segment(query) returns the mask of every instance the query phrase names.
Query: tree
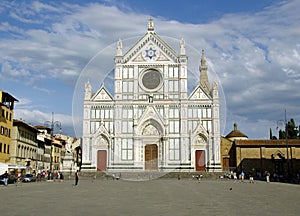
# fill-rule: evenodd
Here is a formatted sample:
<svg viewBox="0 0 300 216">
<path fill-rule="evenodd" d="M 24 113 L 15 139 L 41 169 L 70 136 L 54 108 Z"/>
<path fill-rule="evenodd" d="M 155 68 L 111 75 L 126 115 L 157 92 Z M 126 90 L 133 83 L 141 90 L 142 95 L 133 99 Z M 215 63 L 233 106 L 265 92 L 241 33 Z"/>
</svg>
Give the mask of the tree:
<svg viewBox="0 0 300 216">
<path fill-rule="evenodd" d="M 291 119 L 288 123 L 288 138 L 291 139 L 296 139 L 300 138 L 298 136 L 299 131 L 297 126 L 296 125 L 294 121 L 294 119 Z"/>
<path fill-rule="evenodd" d="M 270 129 L 270 140 L 277 140 L 277 137 L 275 136 L 273 136 L 271 127 Z"/>
<path fill-rule="evenodd" d="M 299 132 L 298 128 L 295 123 L 294 119 L 290 119 L 292 120 L 288 121 L 287 126 L 286 124 L 287 129 L 287 133 L 288 139 L 299 139 Z M 284 128 L 284 130 L 280 129 L 279 132 L 279 139 L 285 139 L 286 137 L 286 132 Z"/>
</svg>

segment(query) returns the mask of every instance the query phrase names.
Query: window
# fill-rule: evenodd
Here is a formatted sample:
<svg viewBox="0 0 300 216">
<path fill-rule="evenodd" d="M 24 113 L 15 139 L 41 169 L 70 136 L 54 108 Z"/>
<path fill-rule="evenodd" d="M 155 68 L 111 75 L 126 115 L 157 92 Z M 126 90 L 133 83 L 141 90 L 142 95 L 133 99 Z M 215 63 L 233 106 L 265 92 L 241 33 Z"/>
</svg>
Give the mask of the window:
<svg viewBox="0 0 300 216">
<path fill-rule="evenodd" d="M 0 152 L 2 152 L 2 143 L 0 143 Z"/>
<path fill-rule="evenodd" d="M 133 77 L 133 68 L 124 68 L 123 71 L 123 78 L 126 79 L 132 79 Z"/>
<path fill-rule="evenodd" d="M 179 118 L 179 109 L 176 107 L 170 107 L 169 110 L 169 118 Z"/>
<path fill-rule="evenodd" d="M 133 82 L 131 81 L 124 81 L 123 84 L 123 93 L 128 93 L 133 92 Z"/>
<path fill-rule="evenodd" d="M 6 153 L 6 144 L 4 144 L 3 153 Z"/>
<path fill-rule="evenodd" d="M 199 107 L 189 107 L 188 113 L 188 117 L 191 118 L 201 118 L 201 108 Z"/>
<path fill-rule="evenodd" d="M 132 133 L 133 131 L 133 122 L 134 121 L 130 120 L 125 121 L 127 120 L 123 121 L 122 122 L 122 133 Z"/>
<path fill-rule="evenodd" d="M 7 154 L 10 154 L 10 145 L 8 143 L 7 148 Z"/>
<path fill-rule="evenodd" d="M 199 123 L 199 121 L 197 120 L 189 120 L 188 123 L 188 130 L 192 130 L 191 131 L 195 130 L 197 126 Z"/>
<path fill-rule="evenodd" d="M 212 126 L 211 121 L 202 121 L 202 124 L 205 129 L 210 132 L 212 131 Z"/>
<path fill-rule="evenodd" d="M 122 160 L 133 160 L 133 140 L 131 139 L 123 139 L 122 142 L 122 157 L 121 155 Z"/>
<path fill-rule="evenodd" d="M 123 120 L 122 123 L 122 132 L 125 133 L 132 133 L 133 131 L 133 108 L 131 107 L 123 107 L 122 111 L 122 115 L 123 119 L 127 119 L 128 120 Z"/>
<path fill-rule="evenodd" d="M 179 160 L 180 158 L 180 150 L 179 139 L 170 139 L 169 142 L 169 160 Z"/>
<path fill-rule="evenodd" d="M 104 118 L 107 118 L 105 119 L 110 118 L 110 110 L 109 109 L 105 109 L 104 112 Z"/>
<path fill-rule="evenodd" d="M 169 80 L 168 84 L 169 82 L 169 92 L 178 92 L 179 88 L 179 84 L 178 80 Z"/>
<path fill-rule="evenodd" d="M 91 109 L 91 118 L 95 118 L 96 114 L 96 110 L 95 109 Z"/>
<path fill-rule="evenodd" d="M 170 120 L 169 123 L 169 132 L 172 133 L 179 133 L 179 121 L 177 120 Z"/>
<path fill-rule="evenodd" d="M 133 117 L 133 111 L 132 107 L 125 107 L 123 108 L 122 117 L 125 119 L 132 119 Z"/>
<path fill-rule="evenodd" d="M 100 110 L 98 108 L 96 111 L 96 118 L 100 118 Z"/>
<path fill-rule="evenodd" d="M 178 78 L 178 68 L 176 67 L 169 67 L 169 78 Z"/>
</svg>

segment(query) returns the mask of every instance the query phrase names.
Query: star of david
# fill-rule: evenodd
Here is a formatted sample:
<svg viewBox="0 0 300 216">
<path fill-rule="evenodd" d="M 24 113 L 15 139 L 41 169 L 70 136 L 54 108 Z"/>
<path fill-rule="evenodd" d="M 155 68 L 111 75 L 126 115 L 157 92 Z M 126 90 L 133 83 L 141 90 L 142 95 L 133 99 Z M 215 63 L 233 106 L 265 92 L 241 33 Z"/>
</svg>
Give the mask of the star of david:
<svg viewBox="0 0 300 216">
<path fill-rule="evenodd" d="M 156 56 L 156 50 L 152 49 L 152 47 L 149 48 L 151 49 L 146 50 L 146 58 L 147 56 L 150 60 L 151 59 Z"/>
</svg>

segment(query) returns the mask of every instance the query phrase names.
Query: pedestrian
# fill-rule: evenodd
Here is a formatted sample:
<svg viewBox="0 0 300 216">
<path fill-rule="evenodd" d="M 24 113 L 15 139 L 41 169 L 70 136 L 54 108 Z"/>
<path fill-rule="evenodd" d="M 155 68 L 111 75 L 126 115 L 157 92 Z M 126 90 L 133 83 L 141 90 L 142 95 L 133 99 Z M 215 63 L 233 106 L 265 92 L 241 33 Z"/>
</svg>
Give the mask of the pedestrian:
<svg viewBox="0 0 300 216">
<path fill-rule="evenodd" d="M 3 177 L 4 185 L 7 186 L 8 184 L 8 174 L 6 170 L 4 174 L 3 173 Z"/>
<path fill-rule="evenodd" d="M 254 178 L 252 174 L 253 173 L 250 173 L 249 178 L 249 183 L 254 183 Z"/>
<path fill-rule="evenodd" d="M 245 175 L 243 171 L 242 170 L 241 177 L 242 182 L 244 182 L 244 179 Z"/>
<path fill-rule="evenodd" d="M 200 184 L 200 180 L 201 181 L 203 176 L 201 172 L 198 176 L 198 181 Z"/>
<path fill-rule="evenodd" d="M 233 179 L 236 180 L 237 180 L 237 173 L 235 171 L 233 174 Z"/>
<path fill-rule="evenodd" d="M 78 171 L 76 171 L 75 176 L 75 186 L 77 186 L 78 185 L 79 177 Z"/>
<path fill-rule="evenodd" d="M 18 172 L 16 182 L 17 180 L 17 185 L 19 185 L 22 181 L 22 179 L 21 172 Z"/>
<path fill-rule="evenodd" d="M 266 172 L 266 182 L 269 183 L 270 181 L 270 173 L 268 172 Z"/>
</svg>

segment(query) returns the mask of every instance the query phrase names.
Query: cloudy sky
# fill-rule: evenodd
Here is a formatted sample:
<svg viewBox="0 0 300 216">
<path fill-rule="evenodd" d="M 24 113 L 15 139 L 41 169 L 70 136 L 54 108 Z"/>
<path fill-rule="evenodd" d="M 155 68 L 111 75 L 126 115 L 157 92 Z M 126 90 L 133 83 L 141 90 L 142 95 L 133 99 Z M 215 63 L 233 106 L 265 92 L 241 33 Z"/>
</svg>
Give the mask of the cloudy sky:
<svg viewBox="0 0 300 216">
<path fill-rule="evenodd" d="M 63 134 L 81 136 L 80 119 L 82 104 L 83 83 L 88 75 L 87 70 L 93 61 L 106 67 L 98 68 L 93 79 L 93 89 L 96 91 L 112 68 L 116 42 L 121 37 L 129 46 L 145 34 L 149 18 L 153 16 L 156 33 L 172 43 L 183 38 L 191 49 L 191 56 L 199 54 L 203 48 L 208 62 L 210 79 L 218 78 L 221 94 L 225 96 L 222 105 L 222 135 L 228 134 L 233 128 L 233 123 L 237 122 L 240 130 L 252 138 L 269 139 L 269 129 L 273 128 L 273 134 L 277 133 L 276 128 L 278 120 L 284 120 L 284 112 L 286 108 L 288 119 L 294 118 L 298 126 L 300 122 L 300 89 L 300 2 L 296 0 L 283 1 L 279 0 L 230 0 L 226 1 L 208 0 L 199 1 L 195 0 L 185 1 L 169 0 L 161 1 L 157 0 L 149 1 L 142 0 L 66 1 L 0 1 L 0 89 L 11 94 L 19 100 L 15 108 L 15 118 L 21 118 L 35 125 L 43 125 L 45 121 L 51 120 L 51 113 L 54 112 L 54 118 L 62 123 Z M 198 62 L 190 61 L 189 69 L 192 74 L 197 74 Z"/>
</svg>

